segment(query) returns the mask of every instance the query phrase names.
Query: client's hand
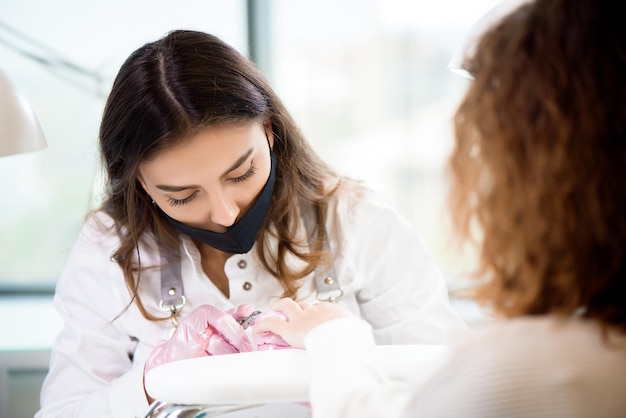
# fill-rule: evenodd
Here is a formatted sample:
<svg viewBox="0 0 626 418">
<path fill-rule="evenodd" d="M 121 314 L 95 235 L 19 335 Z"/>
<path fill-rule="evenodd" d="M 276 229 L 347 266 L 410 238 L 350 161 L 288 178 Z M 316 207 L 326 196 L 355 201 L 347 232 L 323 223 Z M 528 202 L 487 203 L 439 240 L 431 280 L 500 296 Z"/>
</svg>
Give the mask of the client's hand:
<svg viewBox="0 0 626 418">
<path fill-rule="evenodd" d="M 284 340 L 291 346 L 297 348 L 304 348 L 304 339 L 311 330 L 321 324 L 329 321 L 335 319 L 354 316 L 351 312 L 337 304 L 329 302 L 323 302 L 312 304 L 300 304 L 288 298 L 284 298 L 273 306 L 272 310 L 281 312 L 288 320 L 277 317 L 260 318 L 255 327 L 255 332 L 259 333 L 268 332 L 279 335 Z"/>
</svg>

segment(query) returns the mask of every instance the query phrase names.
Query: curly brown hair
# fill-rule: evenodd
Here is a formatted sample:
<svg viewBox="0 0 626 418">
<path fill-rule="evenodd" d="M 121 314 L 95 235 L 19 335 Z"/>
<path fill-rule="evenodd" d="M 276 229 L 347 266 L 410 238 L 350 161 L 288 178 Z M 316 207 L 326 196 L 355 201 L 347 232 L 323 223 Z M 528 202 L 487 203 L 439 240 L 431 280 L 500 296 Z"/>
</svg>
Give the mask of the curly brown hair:
<svg viewBox="0 0 626 418">
<path fill-rule="evenodd" d="M 466 67 L 475 77 L 455 115 L 455 148 L 448 165 L 452 180 L 450 203 L 454 224 L 461 237 L 478 242 L 480 259 L 476 275 L 484 279 L 475 289 L 474 296 L 481 302 L 506 317 L 553 313 L 567 315 L 574 313 L 626 331 L 626 84 L 626 33 L 621 22 L 621 2 L 614 0 L 539 0 L 521 6 L 482 36 L 473 55 L 466 59 Z"/>
</svg>

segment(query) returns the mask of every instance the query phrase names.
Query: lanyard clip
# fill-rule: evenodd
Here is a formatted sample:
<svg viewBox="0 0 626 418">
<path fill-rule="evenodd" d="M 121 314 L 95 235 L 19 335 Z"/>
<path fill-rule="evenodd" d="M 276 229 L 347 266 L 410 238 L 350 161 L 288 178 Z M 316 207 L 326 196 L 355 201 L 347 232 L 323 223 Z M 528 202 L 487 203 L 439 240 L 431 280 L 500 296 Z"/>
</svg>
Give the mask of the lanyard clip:
<svg viewBox="0 0 626 418">
<path fill-rule="evenodd" d="M 316 296 L 319 301 L 326 302 L 335 302 L 341 298 L 344 294 L 343 290 L 337 280 L 335 280 L 331 275 L 324 277 L 323 275 L 316 278 L 317 291 Z"/>
</svg>

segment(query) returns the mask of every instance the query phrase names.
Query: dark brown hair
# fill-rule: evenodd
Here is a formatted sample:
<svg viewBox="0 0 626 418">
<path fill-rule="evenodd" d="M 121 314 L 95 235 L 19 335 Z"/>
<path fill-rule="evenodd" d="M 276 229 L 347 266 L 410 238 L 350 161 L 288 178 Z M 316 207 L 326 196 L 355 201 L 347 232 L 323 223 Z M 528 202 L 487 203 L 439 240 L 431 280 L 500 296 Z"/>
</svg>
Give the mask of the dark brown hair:
<svg viewBox="0 0 626 418">
<path fill-rule="evenodd" d="M 621 21 L 623 15 L 621 2 L 612 0 L 539 0 L 520 7 L 482 37 L 473 56 L 469 57 L 466 64 L 475 77 L 455 116 L 456 144 L 449 166 L 453 182 L 450 200 L 455 225 L 463 237 L 476 239 L 480 247 L 480 264 L 477 274 L 487 280 L 477 288 L 476 297 L 499 313 L 509 316 L 555 313 L 564 315 L 576 313 L 626 331 L 626 110 L 626 32 Z M 473 236 L 476 226 L 483 236 Z"/>
<path fill-rule="evenodd" d="M 139 244 L 144 234 L 149 233 L 172 250 L 178 247 L 178 234 L 151 203 L 150 198 L 137 181 L 138 165 L 150 157 L 207 127 L 223 124 L 244 123 L 255 120 L 270 126 L 274 136 L 274 151 L 277 160 L 276 179 L 272 200 L 265 224 L 257 238 L 257 253 L 264 266 L 281 282 L 287 296 L 294 296 L 298 287 L 297 280 L 314 269 L 326 256 L 321 250 L 329 194 L 324 183 L 336 176 L 315 154 L 277 96 L 262 75 L 248 59 L 215 36 L 197 31 L 178 30 L 170 33 L 161 39 L 143 46 L 130 55 L 119 71 L 106 104 L 100 128 L 100 151 L 107 178 L 105 200 L 101 208 L 114 219 L 121 243 L 113 257 L 122 268 L 127 286 L 145 318 L 156 319 L 146 312 L 137 291 L 142 265 L 138 258 Z M 312 211 L 314 222 L 312 233 L 316 251 L 308 252 L 295 238 L 302 209 Z M 286 264 L 285 257 L 289 252 L 309 263 L 303 271 L 293 271 Z M 277 253 L 269 254 L 266 240 L 271 233 L 278 239 Z"/>
</svg>

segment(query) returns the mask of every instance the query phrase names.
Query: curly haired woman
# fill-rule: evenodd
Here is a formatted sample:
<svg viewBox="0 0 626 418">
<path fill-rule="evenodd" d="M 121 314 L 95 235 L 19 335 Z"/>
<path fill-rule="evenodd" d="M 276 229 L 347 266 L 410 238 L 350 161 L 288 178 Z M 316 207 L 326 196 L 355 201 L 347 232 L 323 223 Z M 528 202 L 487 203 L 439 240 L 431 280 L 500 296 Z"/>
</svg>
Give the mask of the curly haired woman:
<svg viewBox="0 0 626 418">
<path fill-rule="evenodd" d="M 474 297 L 495 314 L 504 318 L 455 346 L 442 366 L 423 383 L 422 370 L 412 370 L 404 383 L 393 383 L 381 378 L 380 370 L 360 355 L 373 347 L 369 326 L 333 304 L 299 305 L 286 299 L 274 306 L 290 320 L 267 319 L 258 326 L 257 331 L 273 330 L 293 345 L 307 348 L 312 363 L 311 396 L 314 417 L 494 417 L 626 417 L 626 171 L 626 32 L 622 23 L 622 3 L 616 0 L 536 0 L 522 5 L 489 29 L 480 39 L 474 53 L 465 62 L 474 79 L 455 116 L 456 144 L 449 164 L 452 181 L 450 204 L 459 235 L 478 244 L 480 260 Z"/>
</svg>

